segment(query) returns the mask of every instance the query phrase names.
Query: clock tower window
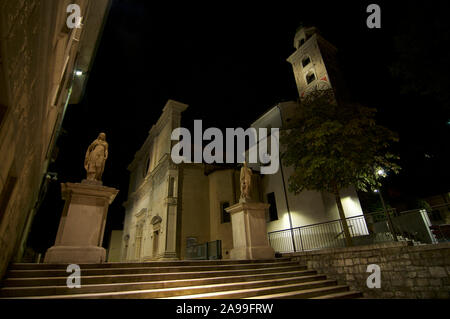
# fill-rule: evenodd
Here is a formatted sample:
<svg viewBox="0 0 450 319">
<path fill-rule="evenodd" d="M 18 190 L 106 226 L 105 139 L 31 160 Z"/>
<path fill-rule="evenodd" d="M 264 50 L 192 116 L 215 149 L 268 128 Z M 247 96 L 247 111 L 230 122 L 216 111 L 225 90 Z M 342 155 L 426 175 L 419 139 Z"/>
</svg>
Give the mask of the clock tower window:
<svg viewBox="0 0 450 319">
<path fill-rule="evenodd" d="M 311 60 L 309 56 L 307 56 L 303 58 L 302 61 L 302 66 L 303 68 L 310 64 L 311 62 Z"/>
<path fill-rule="evenodd" d="M 313 82 L 313 81 L 317 79 L 316 78 L 315 74 L 313 70 L 310 70 L 306 75 L 306 80 L 307 84 L 309 84 Z"/>
</svg>

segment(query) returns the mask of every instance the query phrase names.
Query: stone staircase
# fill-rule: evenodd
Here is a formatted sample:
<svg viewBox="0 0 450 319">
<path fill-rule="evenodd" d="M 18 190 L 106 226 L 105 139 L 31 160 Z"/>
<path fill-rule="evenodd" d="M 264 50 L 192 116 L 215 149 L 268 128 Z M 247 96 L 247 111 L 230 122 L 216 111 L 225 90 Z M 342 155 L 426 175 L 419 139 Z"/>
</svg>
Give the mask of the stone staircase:
<svg viewBox="0 0 450 319">
<path fill-rule="evenodd" d="M 67 264 L 12 264 L 0 286 L 0 298 L 31 298 L 35 299 L 86 298 L 131 298 L 135 299 L 148 298 L 174 298 L 189 299 L 206 298 L 211 299 L 264 298 L 357 298 L 362 296 L 360 292 L 350 291 L 348 286 L 340 285 L 334 280 L 327 279 L 326 275 L 320 274 L 288 258 L 266 260 L 230 260 L 198 261 L 173 261 L 130 263 L 80 264 L 81 272 L 81 288 L 68 288 L 66 284 L 67 278 L 71 273 L 66 272 Z"/>
</svg>

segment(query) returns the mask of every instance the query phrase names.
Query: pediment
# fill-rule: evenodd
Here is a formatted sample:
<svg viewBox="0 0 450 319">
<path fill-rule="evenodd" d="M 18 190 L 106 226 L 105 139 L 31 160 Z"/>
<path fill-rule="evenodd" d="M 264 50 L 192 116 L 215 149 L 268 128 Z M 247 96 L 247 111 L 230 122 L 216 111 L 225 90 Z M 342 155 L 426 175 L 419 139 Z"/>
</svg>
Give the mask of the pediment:
<svg viewBox="0 0 450 319">
<path fill-rule="evenodd" d="M 152 226 L 153 225 L 160 223 L 161 223 L 162 219 L 159 215 L 154 215 L 156 216 L 152 217 L 151 222 Z"/>
<path fill-rule="evenodd" d="M 147 212 L 147 208 L 142 208 L 140 211 L 135 214 L 136 217 L 140 217 L 141 216 Z"/>
</svg>

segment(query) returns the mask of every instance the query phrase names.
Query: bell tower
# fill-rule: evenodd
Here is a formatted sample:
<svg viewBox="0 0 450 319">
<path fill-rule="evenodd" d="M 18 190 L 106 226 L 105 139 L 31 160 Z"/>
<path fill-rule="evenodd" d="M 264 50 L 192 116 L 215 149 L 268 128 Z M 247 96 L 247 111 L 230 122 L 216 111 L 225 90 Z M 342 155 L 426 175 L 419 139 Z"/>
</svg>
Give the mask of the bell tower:
<svg viewBox="0 0 450 319">
<path fill-rule="evenodd" d="M 294 46 L 296 50 L 287 60 L 292 66 L 300 99 L 302 99 L 310 92 L 317 90 L 321 90 L 333 88 L 335 92 L 339 91 L 341 94 L 343 83 L 339 70 L 337 60 L 337 48 L 323 38 L 316 27 L 307 27 L 301 26 L 297 31 L 294 38 Z"/>
</svg>

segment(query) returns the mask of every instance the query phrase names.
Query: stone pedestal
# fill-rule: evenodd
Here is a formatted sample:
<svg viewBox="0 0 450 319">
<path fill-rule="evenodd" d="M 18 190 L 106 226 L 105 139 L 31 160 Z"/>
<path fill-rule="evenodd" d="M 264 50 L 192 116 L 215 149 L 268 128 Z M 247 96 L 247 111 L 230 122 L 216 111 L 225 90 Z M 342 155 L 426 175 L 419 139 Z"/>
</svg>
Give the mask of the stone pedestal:
<svg viewBox="0 0 450 319">
<path fill-rule="evenodd" d="M 274 258 L 274 250 L 269 244 L 267 230 L 265 213 L 269 206 L 269 204 L 257 202 L 248 202 L 244 203 L 239 203 L 227 208 L 226 211 L 231 214 L 231 218 L 233 239 L 233 248 L 230 252 L 230 259 L 270 259 Z"/>
<path fill-rule="evenodd" d="M 119 191 L 114 188 L 102 186 L 100 182 L 95 183 L 83 180 L 83 183 L 61 183 L 62 198 L 66 201 L 57 234 L 54 246 L 48 249 L 45 256 L 44 263 L 101 263 L 105 261 L 106 257 L 106 252 L 102 245 L 108 208 Z"/>
</svg>

